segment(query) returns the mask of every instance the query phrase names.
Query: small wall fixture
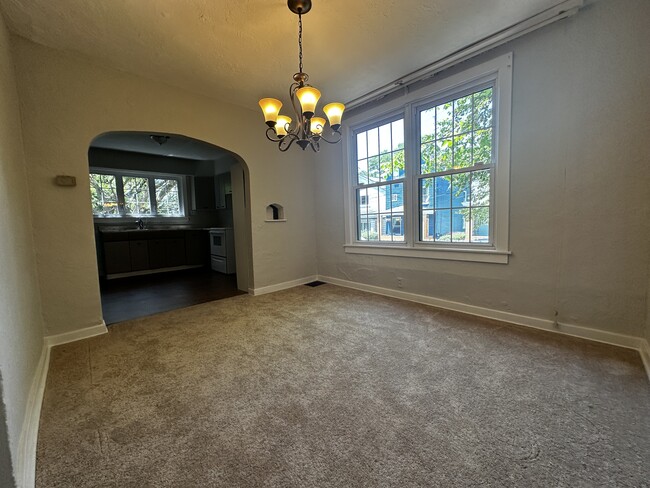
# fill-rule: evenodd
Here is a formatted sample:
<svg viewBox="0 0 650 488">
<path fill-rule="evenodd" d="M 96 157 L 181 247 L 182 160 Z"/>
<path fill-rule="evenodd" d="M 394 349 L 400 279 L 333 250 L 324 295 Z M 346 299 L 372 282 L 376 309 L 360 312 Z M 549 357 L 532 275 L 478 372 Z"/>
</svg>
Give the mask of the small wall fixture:
<svg viewBox="0 0 650 488">
<path fill-rule="evenodd" d="M 170 139 L 170 136 L 158 135 L 150 135 L 151 140 L 152 140 L 162 146 L 164 144 Z"/>
<path fill-rule="evenodd" d="M 290 97 L 296 121 L 292 126 L 292 118 L 279 114 L 283 102 L 273 98 L 264 98 L 259 101 L 268 128 L 266 132 L 267 138 L 273 142 L 277 142 L 280 151 L 287 151 L 295 141 L 303 150 L 310 146 L 316 153 L 320 148 L 319 144 L 322 141 L 332 144 L 338 143 L 341 139 L 341 119 L 345 106 L 341 103 L 331 103 L 325 106 L 323 110 L 329 121 L 329 127 L 332 139 L 326 138 L 324 132 L 327 122 L 323 117 L 315 117 L 316 108 L 321 95 L 320 91 L 307 83 L 309 76 L 303 72 L 302 31 L 302 15 L 310 11 L 312 4 L 311 0 L 288 0 L 288 8 L 299 17 L 299 72 L 293 75 L 294 82 L 290 87 Z"/>
<path fill-rule="evenodd" d="M 75 187 L 76 185 L 76 177 L 74 176 L 62 175 L 57 175 L 55 178 L 55 183 L 57 186 L 70 187 Z"/>
</svg>

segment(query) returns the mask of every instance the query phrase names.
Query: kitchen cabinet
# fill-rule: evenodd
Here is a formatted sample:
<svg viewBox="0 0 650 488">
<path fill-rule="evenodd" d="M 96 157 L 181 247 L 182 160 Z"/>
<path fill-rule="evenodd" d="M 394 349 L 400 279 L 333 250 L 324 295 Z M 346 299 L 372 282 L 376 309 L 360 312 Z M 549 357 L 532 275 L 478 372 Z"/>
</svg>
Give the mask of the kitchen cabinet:
<svg viewBox="0 0 650 488">
<path fill-rule="evenodd" d="M 166 267 L 166 247 L 164 239 L 149 239 L 148 242 L 149 269 L 157 269 Z"/>
<path fill-rule="evenodd" d="M 210 257 L 206 230 L 184 229 L 182 230 L 148 230 L 100 232 L 101 240 L 100 253 L 102 250 L 105 276 L 136 272 L 143 272 L 187 266 L 198 266 L 207 265 Z"/>
<path fill-rule="evenodd" d="M 166 257 L 166 267 L 173 267 L 182 266 L 186 264 L 186 259 L 185 238 L 172 238 L 170 239 L 165 239 Z"/>
<path fill-rule="evenodd" d="M 114 242 L 110 241 L 108 242 L 104 242 L 104 256 L 105 270 L 106 274 L 114 274 L 127 272 L 131 271 L 130 246 L 129 241 L 122 241 Z"/>
<path fill-rule="evenodd" d="M 197 231 L 191 230 L 186 232 L 185 237 L 185 241 L 186 263 L 189 265 L 206 265 L 209 254 L 209 246 L 205 236 L 205 231 Z"/>
<path fill-rule="evenodd" d="M 226 197 L 227 194 L 232 194 L 231 176 L 229 172 L 220 174 L 215 177 L 215 203 L 217 209 L 223 209 L 227 208 L 227 204 Z"/>
<path fill-rule="evenodd" d="M 227 204 L 226 195 L 232 194 L 231 176 L 229 172 L 213 176 L 196 176 L 192 177 L 192 210 L 196 212 L 227 208 Z"/>
<path fill-rule="evenodd" d="M 212 176 L 196 176 L 192 178 L 192 211 L 214 210 L 216 208 L 215 199 L 215 178 Z"/>
<path fill-rule="evenodd" d="M 148 245 L 146 240 L 137 240 L 133 241 L 129 241 L 130 263 L 131 267 L 130 271 L 139 271 L 148 269 L 149 267 Z"/>
<path fill-rule="evenodd" d="M 186 259 L 185 240 L 183 235 L 178 236 L 177 232 L 175 237 L 171 235 L 148 240 L 149 260 L 149 269 L 155 269 L 182 266 L 188 264 Z M 156 233 L 159 234 L 164 234 L 164 230 Z"/>
</svg>

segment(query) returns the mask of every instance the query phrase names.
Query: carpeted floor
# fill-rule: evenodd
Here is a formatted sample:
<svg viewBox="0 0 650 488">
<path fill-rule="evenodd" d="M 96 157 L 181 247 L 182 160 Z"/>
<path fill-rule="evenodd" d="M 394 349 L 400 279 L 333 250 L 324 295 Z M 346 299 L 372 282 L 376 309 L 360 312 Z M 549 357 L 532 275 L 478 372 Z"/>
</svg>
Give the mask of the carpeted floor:
<svg viewBox="0 0 650 488">
<path fill-rule="evenodd" d="M 510 326 L 330 285 L 303 287 L 257 297 L 239 296 L 114 325 L 106 335 L 53 349 L 42 414 L 37 459 L 37 487 L 417 487 L 647 487 L 650 483 L 650 387 L 637 352 Z"/>
</svg>

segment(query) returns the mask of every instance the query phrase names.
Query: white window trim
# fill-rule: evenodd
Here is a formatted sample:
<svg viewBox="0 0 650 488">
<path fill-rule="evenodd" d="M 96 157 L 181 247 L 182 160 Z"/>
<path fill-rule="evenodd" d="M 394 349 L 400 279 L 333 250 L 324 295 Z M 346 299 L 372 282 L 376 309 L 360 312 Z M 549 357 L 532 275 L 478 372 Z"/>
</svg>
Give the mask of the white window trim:
<svg viewBox="0 0 650 488">
<path fill-rule="evenodd" d="M 347 120 L 344 126 L 345 136 L 343 141 L 347 170 L 344 180 L 345 235 L 346 242 L 344 248 L 346 253 L 466 261 L 507 264 L 511 253 L 509 249 L 510 161 L 511 108 L 512 94 L 512 53 L 508 53 L 443 79 L 436 83 L 413 91 L 401 97 L 370 109 Z M 488 246 L 476 244 L 423 243 L 419 241 L 419 220 L 416 200 L 409 196 L 417 194 L 417 179 L 419 167 L 417 132 L 414 128 L 417 107 L 436 99 L 442 98 L 469 87 L 490 81 L 494 83 L 495 130 L 496 152 L 496 170 L 493 178 L 492 207 L 492 244 Z M 357 241 L 355 196 L 352 181 L 356 176 L 355 131 L 376 121 L 393 117 L 403 113 L 405 128 L 405 150 L 406 172 L 403 197 L 408 206 L 404 216 L 404 224 L 408 230 L 404 235 L 404 242 L 370 244 L 366 241 Z"/>
<path fill-rule="evenodd" d="M 149 188 L 152 211 L 157 210 L 157 203 L 155 197 L 155 187 L 152 183 L 154 179 L 174 179 L 178 181 L 179 185 L 179 201 L 181 205 L 181 211 L 183 215 L 173 216 L 168 216 L 155 214 L 149 215 L 129 215 L 121 213 L 115 216 L 98 216 L 93 213 L 93 220 L 97 223 L 114 223 L 139 219 L 150 221 L 163 221 L 169 223 L 184 223 L 189 221 L 187 209 L 188 209 L 187 194 L 188 196 L 186 177 L 183 175 L 167 173 L 114 169 L 115 168 L 89 167 L 89 174 L 100 174 L 111 175 L 116 178 L 116 187 L 122 186 L 122 176 L 128 176 L 145 178 L 149 179 Z M 119 189 L 118 192 L 118 204 L 122 213 L 124 206 L 124 201 L 120 200 Z"/>
</svg>

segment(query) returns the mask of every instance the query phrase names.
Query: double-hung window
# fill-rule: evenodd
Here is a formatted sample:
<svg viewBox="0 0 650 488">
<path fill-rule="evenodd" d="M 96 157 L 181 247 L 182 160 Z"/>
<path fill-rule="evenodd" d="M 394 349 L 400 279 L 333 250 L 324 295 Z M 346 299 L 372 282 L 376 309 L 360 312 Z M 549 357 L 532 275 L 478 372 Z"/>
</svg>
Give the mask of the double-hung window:
<svg viewBox="0 0 650 488">
<path fill-rule="evenodd" d="M 174 175 L 165 175 L 153 173 L 136 173 L 111 170 L 91 169 L 90 180 L 91 203 L 94 217 L 185 217 L 182 177 Z"/>
<path fill-rule="evenodd" d="M 360 241 L 391 242 L 403 242 L 404 196 L 404 121 L 402 117 L 356 132 L 356 203 L 357 236 Z"/>
<path fill-rule="evenodd" d="M 509 167 L 509 149 L 512 57 L 507 54 L 372 108 L 349 121 L 348 153 L 350 162 L 347 198 L 347 252 L 354 253 L 505 263 L 508 259 Z"/>
</svg>

